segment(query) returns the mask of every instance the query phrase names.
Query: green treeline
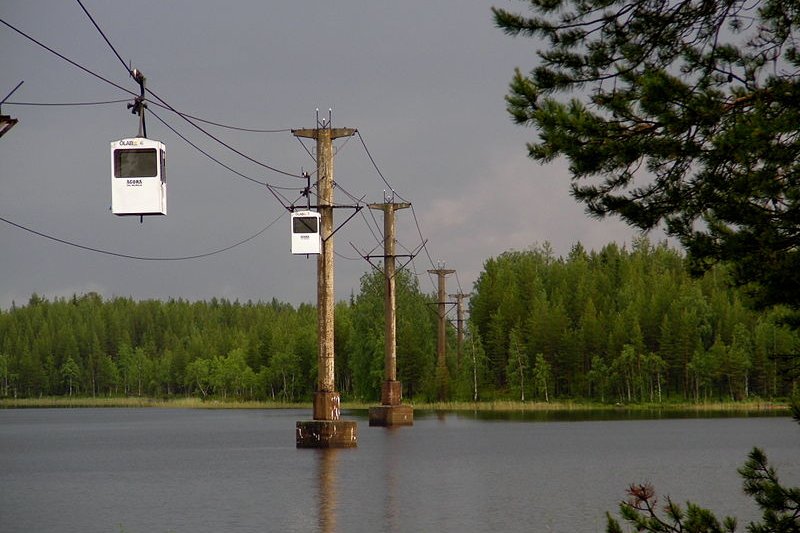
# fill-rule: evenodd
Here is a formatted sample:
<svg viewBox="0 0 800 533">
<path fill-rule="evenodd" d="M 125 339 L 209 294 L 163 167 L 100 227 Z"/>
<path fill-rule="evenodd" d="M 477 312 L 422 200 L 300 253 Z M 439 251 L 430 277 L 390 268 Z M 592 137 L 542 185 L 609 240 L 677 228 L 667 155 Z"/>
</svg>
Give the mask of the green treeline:
<svg viewBox="0 0 800 533">
<path fill-rule="evenodd" d="M 742 293 L 728 287 L 728 278 L 720 267 L 697 279 L 687 273 L 684 256 L 664 245 L 654 246 L 642 238 L 629 251 L 612 244 L 590 254 L 577 244 L 566 258 L 555 258 L 547 246 L 524 252 L 509 252 L 486 262 L 471 301 L 471 319 L 489 361 L 488 388 L 513 393 L 516 398 L 578 398 L 618 402 L 662 401 L 669 398 L 693 401 L 785 397 L 791 393 L 795 377 L 787 376 L 790 359 L 797 356 L 800 340 L 797 333 L 781 323 L 787 311 L 779 309 L 756 313 L 744 305 Z"/>
<path fill-rule="evenodd" d="M 653 246 L 643 238 L 629 251 L 612 244 L 589 254 L 578 244 L 566 258 L 556 258 L 547 246 L 521 252 L 508 252 L 486 262 L 473 291 L 463 347 L 459 355 L 454 326 L 449 326 L 446 376 L 436 369 L 436 297 L 422 293 L 415 277 L 404 271 L 397 274 L 397 372 L 407 399 L 433 400 L 443 396 L 452 400 L 491 399 L 586 399 L 603 402 L 647 402 L 671 399 L 708 400 L 787 397 L 795 382 L 785 369 L 800 346 L 800 336 L 781 322 L 785 311 L 754 312 L 746 307 L 740 293 L 727 287 L 724 271 L 715 270 L 696 280 L 687 273 L 682 255 L 664 246 Z M 278 301 L 241 303 L 215 299 L 205 302 L 108 299 L 93 293 L 48 301 L 34 294 L 26 305 L 0 312 L 0 397 L 87 396 L 213 397 L 223 399 L 309 401 L 315 389 L 317 366 L 316 308 L 308 304 L 295 307 Z M 336 306 L 336 386 L 346 399 L 378 401 L 384 373 L 384 280 L 374 271 L 363 276 L 359 293 Z"/>
<path fill-rule="evenodd" d="M 115 298 L 105 301 L 95 293 L 80 296 L 49 301 L 33 294 L 27 305 L 0 312 L 0 397 L 33 397 L 54 395 L 171 397 L 181 395 L 227 399 L 297 401 L 310 400 L 315 389 L 317 373 L 317 327 L 315 306 L 305 304 L 295 307 L 274 300 L 268 303 L 243 303 L 214 299 L 205 303 L 180 300 L 138 302 L 128 298 Z M 342 394 L 373 400 L 378 397 L 383 374 L 383 283 L 375 275 L 363 277 L 360 296 L 338 304 L 335 311 L 337 388 Z M 398 275 L 398 306 L 404 310 L 398 318 L 398 344 L 404 355 L 399 357 L 398 374 L 411 398 L 424 389 L 435 349 L 435 317 L 427 296 L 421 294 L 409 274 Z"/>
</svg>

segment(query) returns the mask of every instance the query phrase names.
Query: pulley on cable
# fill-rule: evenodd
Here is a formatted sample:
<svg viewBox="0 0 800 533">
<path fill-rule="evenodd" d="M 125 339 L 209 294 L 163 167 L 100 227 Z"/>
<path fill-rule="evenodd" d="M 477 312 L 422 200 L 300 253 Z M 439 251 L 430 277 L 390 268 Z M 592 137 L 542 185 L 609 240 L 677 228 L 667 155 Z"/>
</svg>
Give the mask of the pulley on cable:
<svg viewBox="0 0 800 533">
<path fill-rule="evenodd" d="M 139 134 L 134 138 L 127 138 L 110 142 L 112 175 L 112 213 L 121 216 L 140 216 L 140 221 L 144 215 L 167 215 L 166 196 L 166 146 L 160 141 L 148 139 L 146 135 L 145 116 L 145 78 L 140 71 L 134 69 L 131 76 L 140 84 L 140 96 L 135 98 L 134 104 L 127 104 L 132 113 L 139 115 Z"/>
<path fill-rule="evenodd" d="M 321 235 L 320 231 L 321 219 L 320 213 L 311 211 L 310 200 L 310 174 L 304 173 L 307 180 L 307 185 L 302 194 L 307 197 L 307 210 L 291 211 L 291 253 L 297 255 L 321 254 Z"/>
<path fill-rule="evenodd" d="M 321 250 L 321 244 L 320 227 L 321 215 L 316 211 L 295 211 L 291 213 L 292 240 L 291 241 L 292 254 L 301 255 L 320 254 Z"/>
</svg>

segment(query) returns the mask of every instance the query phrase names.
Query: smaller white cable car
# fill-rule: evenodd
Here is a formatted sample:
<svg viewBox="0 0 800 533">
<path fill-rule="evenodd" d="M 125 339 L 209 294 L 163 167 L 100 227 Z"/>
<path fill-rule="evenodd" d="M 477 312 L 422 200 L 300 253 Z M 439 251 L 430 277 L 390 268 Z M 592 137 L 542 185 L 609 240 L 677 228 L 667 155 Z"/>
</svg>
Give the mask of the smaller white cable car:
<svg viewBox="0 0 800 533">
<path fill-rule="evenodd" d="M 167 215 L 166 199 L 166 171 L 165 167 L 166 155 L 165 145 L 159 141 L 149 139 L 142 137 L 136 137 L 110 142 L 112 175 L 112 211 L 114 215 L 124 216 Z"/>
<path fill-rule="evenodd" d="M 299 255 L 320 254 L 322 242 L 320 232 L 321 214 L 311 211 L 297 211 L 291 213 L 291 253 Z"/>
</svg>

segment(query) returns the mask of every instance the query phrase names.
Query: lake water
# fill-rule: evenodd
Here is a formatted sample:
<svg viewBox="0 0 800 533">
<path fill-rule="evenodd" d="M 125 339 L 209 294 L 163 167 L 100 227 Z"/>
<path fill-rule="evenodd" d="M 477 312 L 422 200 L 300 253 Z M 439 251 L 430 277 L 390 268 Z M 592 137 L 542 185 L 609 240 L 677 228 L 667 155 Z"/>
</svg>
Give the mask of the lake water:
<svg viewBox="0 0 800 533">
<path fill-rule="evenodd" d="M 755 505 L 742 492 L 738 469 L 754 445 L 763 448 L 786 485 L 800 486 L 800 426 L 787 417 L 558 421 L 465 414 L 438 414 L 416 411 L 413 427 L 387 428 L 369 427 L 365 412 L 344 412 L 343 418 L 358 420 L 358 448 L 337 450 L 295 449 L 294 422 L 311 418 L 310 410 L 55 409 L 0 410 L 0 532 L 17 532 L 363 532 L 604 532 L 606 510 L 615 514 L 629 484 L 649 481 L 664 501 L 667 494 L 678 502 L 693 501 L 722 515 L 737 515 L 741 529 L 758 515 Z"/>
</svg>

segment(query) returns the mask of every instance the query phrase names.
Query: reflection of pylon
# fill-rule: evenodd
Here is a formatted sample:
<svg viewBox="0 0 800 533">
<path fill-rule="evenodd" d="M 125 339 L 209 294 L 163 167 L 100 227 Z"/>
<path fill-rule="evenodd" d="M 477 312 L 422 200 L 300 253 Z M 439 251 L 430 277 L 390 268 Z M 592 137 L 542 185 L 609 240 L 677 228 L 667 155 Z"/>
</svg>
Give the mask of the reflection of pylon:
<svg viewBox="0 0 800 533">
<path fill-rule="evenodd" d="M 438 269 L 428 270 L 429 273 L 437 275 L 438 279 L 437 308 L 438 312 L 437 349 L 437 362 L 435 374 L 438 401 L 446 400 L 449 384 L 449 376 L 446 363 L 446 300 L 445 279 L 447 275 L 455 273 L 455 270 L 442 268 L 445 265 L 440 265 Z"/>
</svg>

